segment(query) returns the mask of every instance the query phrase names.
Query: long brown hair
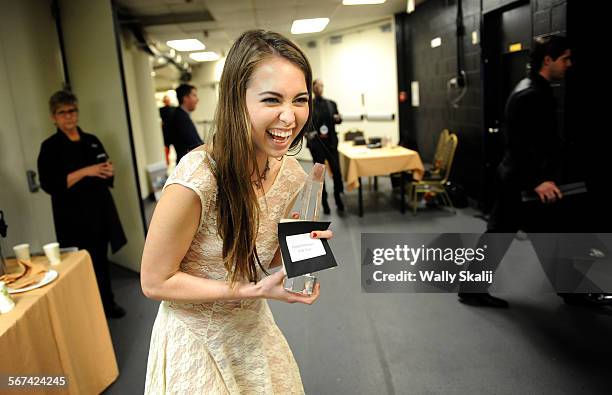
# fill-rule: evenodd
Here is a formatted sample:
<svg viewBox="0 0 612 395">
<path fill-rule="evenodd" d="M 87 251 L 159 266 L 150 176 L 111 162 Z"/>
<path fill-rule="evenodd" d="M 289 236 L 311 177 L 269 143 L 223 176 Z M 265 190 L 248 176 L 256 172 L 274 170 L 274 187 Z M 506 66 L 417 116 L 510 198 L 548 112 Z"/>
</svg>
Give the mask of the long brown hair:
<svg viewBox="0 0 612 395">
<path fill-rule="evenodd" d="M 251 124 L 246 104 L 246 90 L 253 72 L 260 63 L 274 56 L 279 56 L 295 64 L 304 74 L 309 97 L 309 123 L 312 104 L 311 94 L 312 86 L 312 74 L 309 62 L 301 50 L 292 42 L 278 33 L 260 30 L 254 30 L 243 33 L 235 42 L 227 55 L 219 86 L 219 99 L 215 116 L 213 142 L 211 155 L 215 163 L 212 167 L 216 178 L 218 187 L 217 204 L 217 219 L 218 233 L 223 241 L 222 257 L 232 285 L 237 281 L 245 279 L 251 282 L 258 281 L 257 265 L 265 272 L 257 254 L 256 239 L 258 231 L 260 210 L 257 197 L 251 181 L 252 173 L 261 174 L 256 158 L 251 135 Z M 290 146 L 291 152 L 301 148 L 303 127 Z"/>
</svg>

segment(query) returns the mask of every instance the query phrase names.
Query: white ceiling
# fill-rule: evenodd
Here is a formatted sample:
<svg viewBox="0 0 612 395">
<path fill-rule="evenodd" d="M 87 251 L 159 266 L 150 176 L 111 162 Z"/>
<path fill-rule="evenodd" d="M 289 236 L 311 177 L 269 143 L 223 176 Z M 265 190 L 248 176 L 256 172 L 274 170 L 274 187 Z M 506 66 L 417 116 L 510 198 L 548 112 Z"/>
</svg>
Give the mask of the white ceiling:
<svg viewBox="0 0 612 395">
<path fill-rule="evenodd" d="M 116 0 L 117 4 L 128 11 L 145 25 L 145 30 L 150 40 L 157 42 L 160 49 L 164 49 L 165 42 L 172 39 L 197 38 L 207 46 L 207 50 L 212 50 L 222 54 L 226 53 L 234 39 L 247 30 L 257 28 L 273 30 L 296 40 L 318 35 L 291 35 L 290 30 L 293 20 L 300 19 L 325 17 L 330 18 L 330 23 L 320 35 L 378 20 L 406 10 L 406 0 L 387 0 L 383 5 L 343 6 L 341 0 Z"/>
</svg>

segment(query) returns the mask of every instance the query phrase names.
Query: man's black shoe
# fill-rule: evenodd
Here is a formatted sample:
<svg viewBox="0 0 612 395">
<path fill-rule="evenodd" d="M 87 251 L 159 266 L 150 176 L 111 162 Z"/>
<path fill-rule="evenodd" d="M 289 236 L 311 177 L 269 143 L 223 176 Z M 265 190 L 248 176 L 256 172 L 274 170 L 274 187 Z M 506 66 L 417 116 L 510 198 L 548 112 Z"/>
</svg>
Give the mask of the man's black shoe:
<svg viewBox="0 0 612 395">
<path fill-rule="evenodd" d="M 330 213 L 330 209 L 329 205 L 326 200 L 323 200 L 322 204 L 323 208 L 323 211 L 325 215 L 329 215 Z"/>
<path fill-rule="evenodd" d="M 565 294 L 561 295 L 565 303 L 569 305 L 580 306 L 599 307 L 606 306 L 612 306 L 612 299 L 609 294 L 591 293 L 584 294 Z"/>
<path fill-rule="evenodd" d="M 109 318 L 121 318 L 126 315 L 126 310 L 124 309 L 120 306 L 115 303 L 108 307 L 105 307 L 105 313 L 108 319 Z"/>
<path fill-rule="evenodd" d="M 489 307 L 498 308 L 508 308 L 509 306 L 508 302 L 502 299 L 492 296 L 487 293 L 459 293 L 458 296 L 460 302 L 468 305 Z"/>
<path fill-rule="evenodd" d="M 336 193 L 335 196 L 335 200 L 337 208 L 339 212 L 343 212 L 344 210 L 344 206 L 343 202 L 339 193 Z"/>
</svg>

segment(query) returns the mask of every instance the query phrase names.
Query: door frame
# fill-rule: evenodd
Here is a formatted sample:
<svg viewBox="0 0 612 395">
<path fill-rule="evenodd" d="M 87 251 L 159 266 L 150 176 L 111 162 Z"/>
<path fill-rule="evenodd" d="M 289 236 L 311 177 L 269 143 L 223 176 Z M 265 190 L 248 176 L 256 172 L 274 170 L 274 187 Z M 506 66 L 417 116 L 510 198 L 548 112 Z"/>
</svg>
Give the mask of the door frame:
<svg viewBox="0 0 612 395">
<path fill-rule="evenodd" d="M 530 5 L 530 18 L 533 14 L 533 3 L 529 0 L 517 0 L 500 6 L 482 11 L 480 24 L 481 38 L 481 57 L 482 109 L 483 140 L 482 148 L 483 168 L 481 176 L 482 182 L 480 205 L 483 212 L 488 213 L 492 207 L 495 192 L 494 188 L 495 174 L 498 163 L 490 163 L 490 152 L 489 147 L 494 143 L 490 134 L 498 133 L 501 127 L 499 119 L 495 119 L 501 110 L 497 106 L 501 105 L 498 96 L 503 89 L 504 80 L 499 75 L 502 64 L 502 57 L 496 55 L 502 54 L 502 14 L 508 11 L 526 5 Z M 533 38 L 533 21 L 531 19 L 529 37 Z"/>
</svg>

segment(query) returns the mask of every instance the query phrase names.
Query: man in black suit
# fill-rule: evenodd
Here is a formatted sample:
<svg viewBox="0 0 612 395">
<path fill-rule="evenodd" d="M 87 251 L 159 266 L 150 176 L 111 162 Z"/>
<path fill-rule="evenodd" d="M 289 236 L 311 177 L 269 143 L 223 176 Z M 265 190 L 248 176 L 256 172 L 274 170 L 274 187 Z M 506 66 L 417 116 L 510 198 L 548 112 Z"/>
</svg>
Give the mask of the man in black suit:
<svg viewBox="0 0 612 395">
<path fill-rule="evenodd" d="M 339 113 L 335 102 L 323 97 L 323 83 L 320 79 L 316 79 L 313 83 L 314 100 L 313 101 L 312 124 L 315 130 L 307 134 L 307 145 L 310 150 L 314 163 L 323 163 L 327 160 L 331 169 L 334 182 L 334 195 L 336 204 L 338 211 L 344 211 L 344 206 L 341 197 L 343 190 L 343 184 L 339 162 L 339 155 L 337 150 L 338 140 L 335 125 L 341 123 L 342 119 Z M 322 203 L 325 214 L 330 214 L 330 209 L 327 200 L 327 193 L 324 182 L 322 199 Z"/>
<path fill-rule="evenodd" d="M 169 148 L 172 143 L 169 128 L 170 121 L 174 112 L 175 107 L 171 106 L 170 98 L 166 94 L 163 98 L 163 102 L 164 106 L 159 109 L 159 112 L 162 122 L 163 142 L 164 140 L 165 151 L 166 163 L 169 164 Z"/>
<path fill-rule="evenodd" d="M 558 35 L 536 39 L 532 48 L 529 76 L 518 83 L 506 102 L 504 135 L 506 140 L 505 154 L 497 170 L 497 184 L 496 199 L 487 226 L 487 233 L 505 233 L 494 238 L 486 234 L 479 240 L 479 246 L 489 243 L 489 252 L 486 264 L 488 270 L 495 270 L 503 258 L 513 239 L 513 235 L 519 230 L 536 233 L 553 233 L 561 231 L 558 221 L 559 216 L 553 203 L 562 198 L 562 194 L 557 185 L 561 175 L 561 161 L 562 143 L 557 126 L 557 109 L 551 83 L 563 80 L 567 69 L 571 66 L 571 53 L 567 39 Z M 466 292 L 470 287 L 463 283 L 458 297 L 462 303 L 495 307 L 508 307 L 508 302 L 492 296 L 481 288 L 476 292 Z M 579 298 L 584 304 L 598 304 L 601 298 L 597 295 L 581 294 L 563 294 L 564 298 L 569 304 Z M 541 204 L 526 204 L 522 202 L 522 193 L 533 193 L 539 198 Z"/>
<path fill-rule="evenodd" d="M 204 143 L 198 134 L 195 126 L 189 114 L 195 110 L 198 102 L 197 90 L 194 86 L 187 84 L 181 84 L 176 90 L 177 97 L 179 105 L 174 112 L 169 125 L 170 142 L 174 145 L 176 153 L 176 162 L 178 163 L 183 156 L 193 149 Z"/>
</svg>

